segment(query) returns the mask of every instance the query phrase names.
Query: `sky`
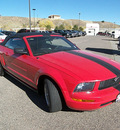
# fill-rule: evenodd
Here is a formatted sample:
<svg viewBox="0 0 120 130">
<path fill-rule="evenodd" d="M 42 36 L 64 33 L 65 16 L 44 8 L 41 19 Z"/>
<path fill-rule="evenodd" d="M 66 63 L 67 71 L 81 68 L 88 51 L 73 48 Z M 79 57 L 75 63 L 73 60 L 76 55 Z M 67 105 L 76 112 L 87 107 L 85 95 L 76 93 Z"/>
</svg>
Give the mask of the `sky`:
<svg viewBox="0 0 120 130">
<path fill-rule="evenodd" d="M 35 14 L 36 17 L 39 18 L 48 18 L 49 15 L 59 15 L 64 19 L 79 19 L 79 12 L 80 14 L 80 20 L 93 21 L 103 21 L 112 22 L 120 25 L 120 0 L 30 0 L 31 7 L 31 17 L 34 17 L 34 12 L 32 9 L 36 9 Z M 0 9 L 0 15 L 3 16 L 14 16 L 25 17 L 29 17 L 29 0 L 1 0 Z"/>
</svg>

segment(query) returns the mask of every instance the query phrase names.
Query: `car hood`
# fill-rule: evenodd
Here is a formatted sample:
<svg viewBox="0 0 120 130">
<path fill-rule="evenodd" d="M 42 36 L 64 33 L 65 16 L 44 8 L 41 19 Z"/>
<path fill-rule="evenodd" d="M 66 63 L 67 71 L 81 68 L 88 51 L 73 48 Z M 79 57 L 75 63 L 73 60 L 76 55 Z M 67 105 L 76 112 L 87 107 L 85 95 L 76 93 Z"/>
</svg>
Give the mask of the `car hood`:
<svg viewBox="0 0 120 130">
<path fill-rule="evenodd" d="M 70 75 L 72 73 L 77 76 L 82 80 L 84 81 L 99 80 L 106 80 L 112 78 L 117 76 L 115 75 L 120 75 L 120 70 L 119 72 L 120 66 L 118 63 L 107 58 L 102 57 L 95 54 L 90 53 L 86 51 L 79 50 L 75 50 L 73 51 L 68 51 L 64 52 L 64 51 L 48 54 L 43 55 L 42 58 L 50 64 L 58 69 L 59 68 L 61 68 L 64 73 L 66 73 Z"/>
</svg>

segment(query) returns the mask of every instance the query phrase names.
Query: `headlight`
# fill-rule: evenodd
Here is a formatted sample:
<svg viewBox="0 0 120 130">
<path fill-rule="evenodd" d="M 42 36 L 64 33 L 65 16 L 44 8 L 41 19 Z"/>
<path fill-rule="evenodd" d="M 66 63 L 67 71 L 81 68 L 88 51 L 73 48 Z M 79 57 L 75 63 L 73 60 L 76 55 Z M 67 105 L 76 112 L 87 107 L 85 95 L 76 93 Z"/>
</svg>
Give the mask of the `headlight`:
<svg viewBox="0 0 120 130">
<path fill-rule="evenodd" d="M 78 84 L 74 90 L 74 92 L 78 92 L 91 91 L 93 90 L 95 83 L 96 82 L 86 82 Z"/>
</svg>

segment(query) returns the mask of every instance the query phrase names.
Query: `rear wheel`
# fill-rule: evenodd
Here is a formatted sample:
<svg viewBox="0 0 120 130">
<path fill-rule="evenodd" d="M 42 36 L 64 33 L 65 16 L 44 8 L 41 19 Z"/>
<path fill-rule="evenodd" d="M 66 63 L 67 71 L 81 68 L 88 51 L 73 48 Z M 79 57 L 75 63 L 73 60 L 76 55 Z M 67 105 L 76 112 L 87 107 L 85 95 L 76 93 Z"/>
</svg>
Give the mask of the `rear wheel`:
<svg viewBox="0 0 120 130">
<path fill-rule="evenodd" d="M 0 76 L 4 76 L 4 70 L 1 63 L 0 64 Z"/>
<path fill-rule="evenodd" d="M 58 89 L 57 89 L 55 84 L 50 80 L 49 79 L 45 79 L 44 82 L 44 92 L 46 103 L 49 109 L 49 112 L 56 112 L 62 110 L 62 103 L 60 95 Z"/>
</svg>

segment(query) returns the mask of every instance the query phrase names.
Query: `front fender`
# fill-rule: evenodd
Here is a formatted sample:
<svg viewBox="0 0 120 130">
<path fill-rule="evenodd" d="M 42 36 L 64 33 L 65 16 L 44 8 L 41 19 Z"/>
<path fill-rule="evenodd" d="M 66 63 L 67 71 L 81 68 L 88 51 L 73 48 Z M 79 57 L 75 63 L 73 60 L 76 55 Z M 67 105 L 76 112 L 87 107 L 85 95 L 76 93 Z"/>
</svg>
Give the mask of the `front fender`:
<svg viewBox="0 0 120 130">
<path fill-rule="evenodd" d="M 61 91 L 63 95 L 65 100 L 69 100 L 70 99 L 70 95 L 72 95 L 72 91 L 73 89 L 76 85 L 78 81 L 69 75 L 62 71 L 51 67 L 46 67 L 48 68 L 43 68 L 39 69 L 39 70 L 36 75 L 35 80 L 36 80 L 36 84 L 38 84 L 39 77 L 44 76 L 42 75 L 47 76 L 54 80 L 57 84 Z"/>
</svg>

